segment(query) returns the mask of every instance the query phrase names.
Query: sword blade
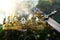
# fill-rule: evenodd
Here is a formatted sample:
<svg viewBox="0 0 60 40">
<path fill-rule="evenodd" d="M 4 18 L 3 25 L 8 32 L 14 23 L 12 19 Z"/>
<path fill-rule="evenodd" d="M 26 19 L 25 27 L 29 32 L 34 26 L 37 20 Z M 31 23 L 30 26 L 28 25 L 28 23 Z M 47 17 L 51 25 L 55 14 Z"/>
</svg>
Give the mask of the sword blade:
<svg viewBox="0 0 60 40">
<path fill-rule="evenodd" d="M 49 25 L 50 25 L 59 32 L 60 32 L 60 24 L 56 22 L 56 21 L 51 18 L 50 17 L 47 21 Z"/>
</svg>

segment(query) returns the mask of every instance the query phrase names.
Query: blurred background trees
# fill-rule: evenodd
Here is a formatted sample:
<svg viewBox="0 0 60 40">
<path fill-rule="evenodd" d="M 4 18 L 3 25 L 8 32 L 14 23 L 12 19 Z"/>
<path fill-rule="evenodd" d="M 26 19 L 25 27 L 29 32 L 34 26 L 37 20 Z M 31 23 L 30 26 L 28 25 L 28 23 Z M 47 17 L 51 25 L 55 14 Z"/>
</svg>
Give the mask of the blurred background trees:
<svg viewBox="0 0 60 40">
<path fill-rule="evenodd" d="M 50 12 L 59 8 L 60 6 L 60 1 L 58 0 L 39 0 L 39 2 L 37 6 L 38 8 L 42 10 L 42 11 L 46 13 L 50 13 Z"/>
</svg>

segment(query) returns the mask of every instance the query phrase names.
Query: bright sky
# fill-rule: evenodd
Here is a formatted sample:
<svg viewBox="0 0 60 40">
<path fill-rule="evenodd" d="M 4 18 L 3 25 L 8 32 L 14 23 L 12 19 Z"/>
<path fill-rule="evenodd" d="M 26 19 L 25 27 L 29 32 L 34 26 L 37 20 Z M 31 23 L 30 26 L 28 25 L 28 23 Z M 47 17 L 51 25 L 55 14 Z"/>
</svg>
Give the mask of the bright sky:
<svg viewBox="0 0 60 40">
<path fill-rule="evenodd" d="M 23 4 L 25 3 L 23 1 L 29 1 L 27 0 L 4 0 L 0 0 L 0 24 L 4 23 L 3 22 L 3 20 L 4 18 L 9 16 L 10 15 L 14 15 L 14 14 L 16 10 L 17 4 L 21 3 L 21 1 L 22 1 L 22 5 Z M 34 2 L 36 6 L 37 3 L 36 0 L 32 0 L 36 2 Z M 20 5 L 22 9 L 23 7 L 24 9 L 24 6 Z M 31 2 L 33 1 L 31 0 L 30 0 Z"/>
</svg>

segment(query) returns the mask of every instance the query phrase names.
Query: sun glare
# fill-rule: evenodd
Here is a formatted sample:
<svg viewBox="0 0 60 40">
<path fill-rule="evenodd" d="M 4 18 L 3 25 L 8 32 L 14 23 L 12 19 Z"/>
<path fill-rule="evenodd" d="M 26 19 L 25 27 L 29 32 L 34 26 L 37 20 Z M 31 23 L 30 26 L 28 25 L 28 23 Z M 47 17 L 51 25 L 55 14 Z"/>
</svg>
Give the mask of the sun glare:
<svg viewBox="0 0 60 40">
<path fill-rule="evenodd" d="M 16 3 L 15 5 L 16 0 L 0 0 L 0 23 L 2 24 L 4 17 L 8 18 L 7 17 L 7 16 L 12 15 L 13 15 L 13 14 L 15 11 Z"/>
<path fill-rule="evenodd" d="M 31 8 L 33 8 L 34 6 L 36 6 L 37 3 L 38 3 L 37 0 L 0 0 L 0 24 L 2 24 L 3 23 L 3 19 L 6 17 L 6 19 L 8 18 L 8 16 L 12 16 L 13 18 L 14 15 L 19 8 L 19 6 L 22 10 L 26 12 L 28 6 L 28 8 L 30 8 L 30 6 L 32 6 Z M 30 1 L 29 3 L 28 1 Z M 32 5 L 32 4 L 34 4 Z M 29 5 L 31 5 L 29 6 Z M 7 20 L 6 20 L 7 21 Z"/>
</svg>

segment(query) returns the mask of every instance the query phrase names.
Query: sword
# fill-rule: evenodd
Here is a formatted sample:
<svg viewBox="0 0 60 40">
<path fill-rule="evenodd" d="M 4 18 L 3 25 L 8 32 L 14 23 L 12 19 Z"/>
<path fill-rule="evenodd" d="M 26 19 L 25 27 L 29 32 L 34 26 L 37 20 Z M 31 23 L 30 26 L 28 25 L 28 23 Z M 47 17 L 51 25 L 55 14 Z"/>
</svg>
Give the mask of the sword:
<svg viewBox="0 0 60 40">
<path fill-rule="evenodd" d="M 51 16 L 57 12 L 57 10 L 54 11 L 47 15 L 37 8 L 37 10 L 42 12 L 44 14 L 45 20 L 46 22 L 56 30 L 59 32 L 60 32 L 60 24 L 55 21 L 55 20 L 50 17 Z"/>
</svg>

